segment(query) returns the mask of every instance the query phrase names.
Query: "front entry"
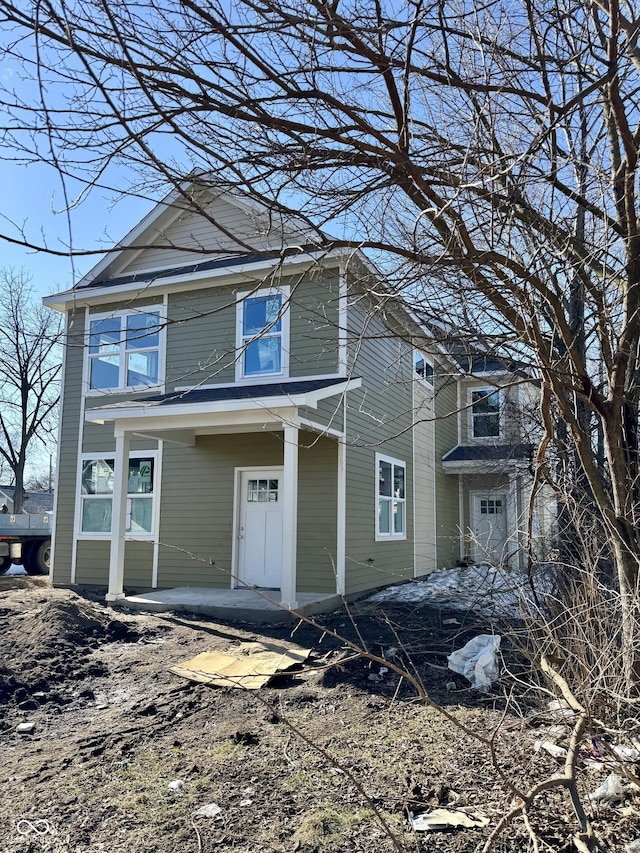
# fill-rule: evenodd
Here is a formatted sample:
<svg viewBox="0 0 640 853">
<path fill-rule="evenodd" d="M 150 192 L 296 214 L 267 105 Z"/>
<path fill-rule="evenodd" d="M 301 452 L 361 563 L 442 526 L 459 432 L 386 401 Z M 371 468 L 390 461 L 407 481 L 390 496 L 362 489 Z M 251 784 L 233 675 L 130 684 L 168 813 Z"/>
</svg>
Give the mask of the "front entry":
<svg viewBox="0 0 640 853">
<path fill-rule="evenodd" d="M 283 479 L 283 468 L 260 469 L 241 470 L 238 482 L 239 495 L 237 501 L 237 576 L 240 586 L 246 585 L 267 588 L 281 588 L 283 538 L 282 487 Z"/>
<path fill-rule="evenodd" d="M 507 563 L 507 492 L 486 491 L 488 492 L 471 492 L 471 530 L 473 537 L 472 547 L 473 555 L 476 560 L 488 560 L 496 564 Z"/>
</svg>

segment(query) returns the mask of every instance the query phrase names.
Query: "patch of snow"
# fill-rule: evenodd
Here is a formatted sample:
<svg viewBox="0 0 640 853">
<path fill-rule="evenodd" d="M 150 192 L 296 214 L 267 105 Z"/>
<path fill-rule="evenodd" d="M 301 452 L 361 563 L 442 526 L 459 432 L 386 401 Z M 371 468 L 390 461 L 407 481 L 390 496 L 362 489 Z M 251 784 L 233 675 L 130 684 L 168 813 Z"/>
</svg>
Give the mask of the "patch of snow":
<svg viewBox="0 0 640 853">
<path fill-rule="evenodd" d="M 535 612 L 538 608 L 527 575 L 523 571 L 505 569 L 485 564 L 479 564 L 464 568 L 442 569 L 432 573 L 423 581 L 407 583 L 386 588 L 371 596 L 368 601 L 380 603 L 421 603 L 445 605 L 450 608 L 476 612 L 491 617 L 521 618 L 523 612 Z M 534 586 L 540 602 L 553 591 L 555 573 L 553 565 L 545 564 L 536 568 L 533 575 Z"/>
</svg>

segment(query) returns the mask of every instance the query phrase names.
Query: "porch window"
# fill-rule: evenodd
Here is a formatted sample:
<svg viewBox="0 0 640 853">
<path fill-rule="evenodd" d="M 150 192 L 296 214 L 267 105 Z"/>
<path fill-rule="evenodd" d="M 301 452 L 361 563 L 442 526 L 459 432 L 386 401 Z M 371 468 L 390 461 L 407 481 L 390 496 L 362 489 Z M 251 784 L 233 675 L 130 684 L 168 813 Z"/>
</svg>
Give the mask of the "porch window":
<svg viewBox="0 0 640 853">
<path fill-rule="evenodd" d="M 377 505 L 376 540 L 406 539 L 406 463 L 380 454 L 376 454 L 376 483 Z"/>
<path fill-rule="evenodd" d="M 88 534 L 107 534 L 111 533 L 114 458 L 94 458 L 83 459 L 81 477 L 81 532 Z M 154 479 L 155 459 L 150 453 L 129 458 L 126 516 L 126 532 L 132 535 L 150 535 L 153 531 L 153 519 Z"/>
<path fill-rule="evenodd" d="M 286 376 L 288 369 L 287 359 L 288 333 L 288 310 L 286 302 L 287 294 L 279 290 L 277 291 L 259 292 L 248 295 L 241 295 L 237 311 L 238 378 Z"/>
<path fill-rule="evenodd" d="M 106 316 L 92 317 L 89 323 L 88 344 L 88 386 L 90 390 L 126 390 L 159 385 L 161 380 L 160 357 L 162 330 L 160 308 L 141 311 L 124 311 Z"/>
<path fill-rule="evenodd" d="M 500 437 L 500 392 L 490 388 L 472 390 L 471 395 L 471 404 L 472 436 L 478 439 Z"/>
</svg>

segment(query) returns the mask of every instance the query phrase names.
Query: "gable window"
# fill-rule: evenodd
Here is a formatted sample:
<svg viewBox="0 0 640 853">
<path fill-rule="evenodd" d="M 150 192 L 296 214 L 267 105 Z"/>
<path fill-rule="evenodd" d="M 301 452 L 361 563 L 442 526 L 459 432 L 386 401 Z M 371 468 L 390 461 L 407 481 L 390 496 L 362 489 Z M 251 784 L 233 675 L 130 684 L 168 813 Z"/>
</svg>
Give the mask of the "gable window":
<svg viewBox="0 0 640 853">
<path fill-rule="evenodd" d="M 380 454 L 376 454 L 376 485 L 377 505 L 376 540 L 399 539 L 406 539 L 406 463 Z"/>
<path fill-rule="evenodd" d="M 500 436 L 500 392 L 490 388 L 471 390 L 471 406 L 472 434 L 473 438 L 492 438 Z"/>
<path fill-rule="evenodd" d="M 286 303 L 287 295 L 283 289 L 278 291 L 254 292 L 249 295 L 241 295 L 237 308 L 237 316 L 238 378 L 286 376 L 288 372 L 288 311 Z"/>
<path fill-rule="evenodd" d="M 430 388 L 434 388 L 434 367 L 430 362 L 421 352 L 416 350 L 414 353 L 414 375 Z"/>
<path fill-rule="evenodd" d="M 90 390 L 126 390 L 155 386 L 160 383 L 160 355 L 162 332 L 160 309 L 142 311 L 124 311 L 106 316 L 90 317 L 88 347 L 88 385 Z"/>
<path fill-rule="evenodd" d="M 90 457 L 82 460 L 81 483 L 81 511 L 80 532 L 86 534 L 107 534 L 111 533 L 114 466 L 114 457 Z M 126 510 L 126 534 L 146 536 L 153 533 L 155 455 L 151 453 L 144 453 L 129 459 L 129 465 Z"/>
</svg>

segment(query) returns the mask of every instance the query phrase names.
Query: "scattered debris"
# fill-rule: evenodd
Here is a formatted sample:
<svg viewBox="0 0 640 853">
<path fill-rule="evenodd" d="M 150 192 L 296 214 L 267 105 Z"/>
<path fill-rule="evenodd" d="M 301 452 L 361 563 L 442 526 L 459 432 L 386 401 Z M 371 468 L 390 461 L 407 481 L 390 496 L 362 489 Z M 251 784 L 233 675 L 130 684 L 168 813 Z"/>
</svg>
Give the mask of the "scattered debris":
<svg viewBox="0 0 640 853">
<path fill-rule="evenodd" d="M 168 786 L 170 790 L 177 791 L 183 789 L 185 782 L 181 779 L 177 779 L 170 782 Z"/>
<path fill-rule="evenodd" d="M 311 650 L 281 643 L 255 642 L 247 642 L 239 645 L 235 653 L 209 652 L 198 655 L 182 664 L 170 667 L 172 673 L 193 681 L 205 683 L 213 686 L 242 688 L 255 690 L 265 686 L 277 674 L 302 663 L 308 658 Z"/>
<path fill-rule="evenodd" d="M 624 800 L 625 795 L 622 778 L 617 773 L 611 773 L 599 788 L 591 794 L 586 796 L 592 804 L 604 804 L 618 802 Z"/>
<path fill-rule="evenodd" d="M 455 651 L 448 656 L 448 667 L 453 671 L 462 675 L 469 680 L 474 688 L 484 692 L 488 691 L 492 682 L 496 680 L 499 674 L 497 658 L 497 653 L 500 647 L 501 637 L 497 635 L 482 634 L 471 639 L 462 649 Z"/>
<path fill-rule="evenodd" d="M 445 686 L 445 687 L 448 692 L 452 692 L 456 690 L 457 689 L 457 685 L 455 681 L 448 681 Z"/>
<path fill-rule="evenodd" d="M 640 837 L 628 843 L 625 847 L 625 853 L 640 853 Z"/>
<path fill-rule="evenodd" d="M 201 807 L 194 813 L 193 817 L 203 817 L 214 818 L 218 816 L 222 813 L 222 808 L 218 804 L 214 803 L 210 803 Z"/>
<path fill-rule="evenodd" d="M 16 732 L 19 734 L 31 734 L 35 729 L 35 722 L 24 722 L 19 724 L 16 728 Z"/>
<path fill-rule="evenodd" d="M 561 760 L 567 756 L 567 749 L 549 740 L 536 740 L 534 746 L 534 751 L 538 752 L 542 750 L 546 752 L 553 757 Z"/>
<path fill-rule="evenodd" d="M 409 823 L 414 831 L 440 831 L 445 829 L 458 828 L 486 827 L 489 823 L 489 818 L 478 811 L 470 808 L 452 810 L 443 808 L 439 808 L 427 813 L 416 816 L 409 812 Z"/>
</svg>

